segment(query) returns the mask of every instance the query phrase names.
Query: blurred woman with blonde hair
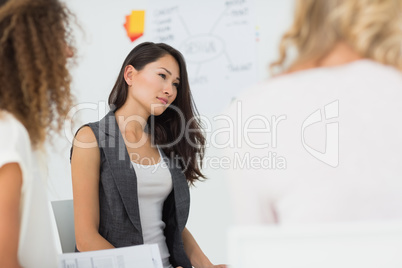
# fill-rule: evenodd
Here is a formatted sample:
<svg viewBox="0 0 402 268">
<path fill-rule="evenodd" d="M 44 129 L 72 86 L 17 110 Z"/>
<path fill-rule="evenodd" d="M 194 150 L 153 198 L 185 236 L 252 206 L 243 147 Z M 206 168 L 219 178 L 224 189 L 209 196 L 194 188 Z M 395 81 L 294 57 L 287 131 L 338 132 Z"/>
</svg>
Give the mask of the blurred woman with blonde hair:
<svg viewBox="0 0 402 268">
<path fill-rule="evenodd" d="M 44 150 L 44 143 L 51 133 L 60 132 L 65 118 L 72 104 L 72 97 L 70 91 L 70 76 L 66 66 L 68 57 L 73 56 L 73 49 L 70 45 L 71 35 L 69 20 L 70 12 L 57 0 L 1 0 L 0 5 L 0 60 L 1 64 L 0 75 L 0 267 L 57 267 L 57 252 L 51 226 L 51 216 L 46 192 L 41 180 L 40 165 L 37 160 L 39 152 Z"/>
<path fill-rule="evenodd" d="M 237 218 L 239 223 L 248 224 L 345 222 L 402 219 L 402 127 L 400 120 L 402 113 L 402 0 L 297 0 L 294 20 L 289 30 L 284 34 L 280 44 L 279 59 L 270 66 L 276 76 L 240 96 L 229 112 L 233 117 L 238 113 L 237 109 L 241 105 L 243 121 L 249 120 L 249 126 L 260 130 L 238 139 L 247 139 L 243 146 L 228 150 L 229 156 L 239 158 L 249 155 L 257 159 L 262 159 L 261 165 L 252 168 L 233 169 L 233 173 L 228 174 L 233 191 Z"/>
<path fill-rule="evenodd" d="M 276 71 L 282 67 L 287 73 L 316 67 L 335 66 L 361 59 L 369 59 L 402 70 L 402 56 L 401 52 L 402 40 L 402 1 L 394 0 L 332 0 L 328 1 L 308 0 L 297 0 L 293 24 L 283 36 L 280 45 L 280 58 L 270 66 Z M 290 49 L 297 49 L 297 56 L 288 67 L 286 63 Z"/>
</svg>

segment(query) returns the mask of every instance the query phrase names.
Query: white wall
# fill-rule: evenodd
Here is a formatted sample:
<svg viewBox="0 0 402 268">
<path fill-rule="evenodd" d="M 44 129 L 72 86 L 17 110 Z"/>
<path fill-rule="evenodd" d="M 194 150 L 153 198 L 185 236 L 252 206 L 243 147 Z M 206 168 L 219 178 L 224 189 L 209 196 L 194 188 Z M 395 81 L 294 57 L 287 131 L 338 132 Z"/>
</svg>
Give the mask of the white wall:
<svg viewBox="0 0 402 268">
<path fill-rule="evenodd" d="M 61 137 L 54 137 L 53 146 L 49 146 L 49 182 L 51 186 L 51 200 L 72 198 L 69 157 L 71 135 L 82 123 L 99 120 L 107 111 L 107 99 L 124 59 L 133 46 L 144 41 L 140 39 L 132 44 L 126 36 L 123 26 L 125 18 L 132 10 L 141 9 L 146 9 L 153 0 L 120 0 L 116 1 L 96 0 L 64 0 L 70 8 L 76 14 L 78 23 L 82 29 L 76 31 L 78 55 L 77 64 L 72 70 L 73 82 L 73 89 L 76 96 L 77 104 L 85 108 L 74 115 L 74 125 L 66 130 Z M 230 197 L 219 170 L 208 167 L 204 171 L 209 179 L 196 185 L 191 191 L 192 199 L 190 215 L 188 226 L 200 245 L 214 263 L 223 263 L 227 262 L 226 249 L 226 231 L 233 222 Z M 256 28 L 256 34 L 259 38 L 257 45 L 257 64 L 258 80 L 263 80 L 269 76 L 267 68 L 268 64 L 276 58 L 277 48 L 281 33 L 286 29 L 290 22 L 292 11 L 293 0 L 254 0 Z M 211 96 L 205 96 L 205 99 L 197 99 L 197 102 L 207 102 Z M 197 5 L 202 5 L 203 1 L 192 0 L 196 9 Z M 259 81 L 250 81 L 250 85 Z"/>
</svg>

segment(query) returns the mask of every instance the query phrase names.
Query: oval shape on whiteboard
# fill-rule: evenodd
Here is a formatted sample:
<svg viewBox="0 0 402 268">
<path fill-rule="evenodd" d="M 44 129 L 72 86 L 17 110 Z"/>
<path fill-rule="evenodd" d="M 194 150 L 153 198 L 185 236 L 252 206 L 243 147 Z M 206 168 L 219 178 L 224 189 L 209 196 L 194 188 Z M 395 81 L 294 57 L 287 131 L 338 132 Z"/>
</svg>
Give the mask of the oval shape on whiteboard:
<svg viewBox="0 0 402 268">
<path fill-rule="evenodd" d="M 200 63 L 204 62 L 209 61 L 220 56 L 224 49 L 224 45 L 223 40 L 213 35 L 209 35 L 203 34 L 205 35 L 199 35 L 193 36 L 188 39 L 180 46 L 180 50 L 185 57 L 186 61 L 196 63 Z"/>
</svg>

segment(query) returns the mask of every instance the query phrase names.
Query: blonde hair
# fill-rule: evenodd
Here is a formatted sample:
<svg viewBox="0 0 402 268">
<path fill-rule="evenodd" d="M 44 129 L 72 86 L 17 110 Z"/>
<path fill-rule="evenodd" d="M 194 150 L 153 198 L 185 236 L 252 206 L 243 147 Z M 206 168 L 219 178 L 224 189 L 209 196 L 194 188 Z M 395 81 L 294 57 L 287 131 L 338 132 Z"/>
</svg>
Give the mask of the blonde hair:
<svg viewBox="0 0 402 268">
<path fill-rule="evenodd" d="M 71 37 L 69 23 L 70 12 L 57 0 L 10 0 L 0 7 L 0 109 L 10 112 L 24 125 L 28 132 L 34 148 L 42 145 L 51 131 L 60 132 L 65 118 L 74 101 L 70 93 L 70 75 L 67 69 L 67 50 Z"/>
<path fill-rule="evenodd" d="M 338 42 L 344 42 L 348 45 L 363 58 L 371 59 L 384 64 L 390 65 L 402 70 L 402 0 L 296 0 L 296 7 L 293 24 L 283 36 L 279 48 L 280 55 L 278 60 L 271 64 L 271 71 L 275 72 L 275 69 L 285 70 L 289 60 L 289 51 L 292 47 L 297 53 L 296 59 L 289 65 L 293 66 L 310 62 L 317 62 L 329 53 Z"/>
</svg>

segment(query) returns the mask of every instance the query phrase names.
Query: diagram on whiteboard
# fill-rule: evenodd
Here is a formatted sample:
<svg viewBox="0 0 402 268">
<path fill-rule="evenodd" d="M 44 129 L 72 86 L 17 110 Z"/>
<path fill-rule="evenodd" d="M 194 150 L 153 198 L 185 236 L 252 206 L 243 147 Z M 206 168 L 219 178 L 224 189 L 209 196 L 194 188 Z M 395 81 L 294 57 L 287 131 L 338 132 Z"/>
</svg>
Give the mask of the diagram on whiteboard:
<svg viewBox="0 0 402 268">
<path fill-rule="evenodd" d="M 202 1 L 184 0 L 167 1 L 161 0 L 150 0 L 151 8 L 147 10 L 146 27 L 147 39 L 154 42 L 164 42 L 178 49 L 184 55 L 187 65 L 191 89 L 200 113 L 207 115 L 217 114 L 225 108 L 238 93 L 256 82 L 257 77 L 256 72 L 255 24 L 253 18 L 251 0 L 206 0 Z"/>
</svg>

